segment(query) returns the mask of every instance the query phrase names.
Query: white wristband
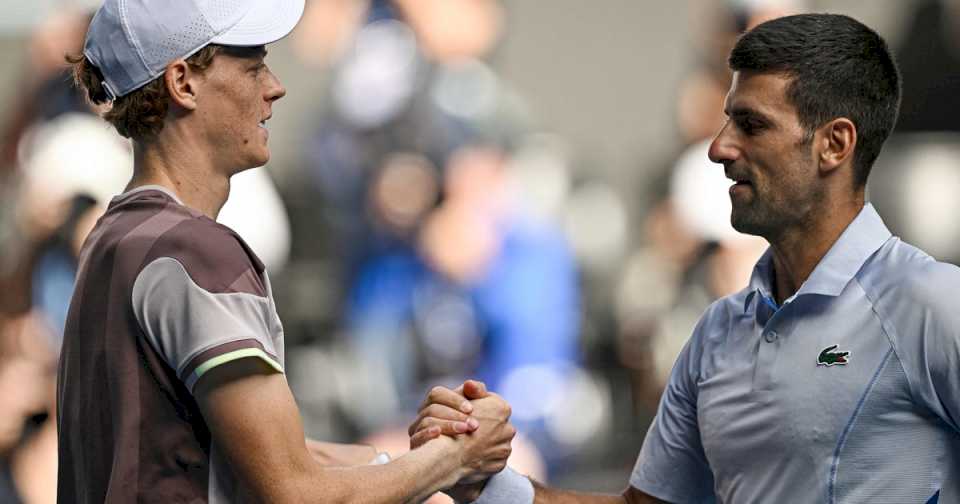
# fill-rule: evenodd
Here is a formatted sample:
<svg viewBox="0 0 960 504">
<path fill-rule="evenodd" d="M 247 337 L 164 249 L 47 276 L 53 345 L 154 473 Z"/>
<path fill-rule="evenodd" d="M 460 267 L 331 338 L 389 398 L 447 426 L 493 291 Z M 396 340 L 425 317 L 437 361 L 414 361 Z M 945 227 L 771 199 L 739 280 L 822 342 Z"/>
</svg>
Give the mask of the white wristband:
<svg viewBox="0 0 960 504">
<path fill-rule="evenodd" d="M 492 476 L 488 481 L 479 498 L 471 504 L 533 504 L 534 498 L 534 489 L 530 480 L 526 477 L 517 473 L 508 467 L 501 472 Z"/>
<path fill-rule="evenodd" d="M 390 455 L 386 452 L 379 452 L 375 458 L 368 465 L 383 465 L 389 463 L 391 459 Z"/>
</svg>

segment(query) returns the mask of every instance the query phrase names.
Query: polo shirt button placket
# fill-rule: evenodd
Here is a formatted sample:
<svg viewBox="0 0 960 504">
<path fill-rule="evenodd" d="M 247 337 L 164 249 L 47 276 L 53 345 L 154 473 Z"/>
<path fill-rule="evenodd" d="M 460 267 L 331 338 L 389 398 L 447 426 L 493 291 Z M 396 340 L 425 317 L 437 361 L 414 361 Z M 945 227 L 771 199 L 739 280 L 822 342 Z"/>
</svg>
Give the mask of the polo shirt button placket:
<svg viewBox="0 0 960 504">
<path fill-rule="evenodd" d="M 754 391 L 761 392 L 768 392 L 772 390 L 774 386 L 774 367 L 777 357 L 779 347 L 776 343 L 779 336 L 778 331 L 771 329 L 766 329 L 761 332 L 760 336 L 762 340 L 758 349 L 756 368 L 754 372 L 753 387 Z"/>
</svg>

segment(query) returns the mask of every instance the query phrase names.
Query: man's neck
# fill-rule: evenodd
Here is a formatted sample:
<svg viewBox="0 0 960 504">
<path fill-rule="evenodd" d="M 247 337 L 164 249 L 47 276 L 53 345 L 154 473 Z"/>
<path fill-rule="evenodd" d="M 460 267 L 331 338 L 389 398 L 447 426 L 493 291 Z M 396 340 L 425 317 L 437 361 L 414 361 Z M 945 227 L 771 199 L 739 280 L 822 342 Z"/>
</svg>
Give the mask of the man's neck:
<svg viewBox="0 0 960 504">
<path fill-rule="evenodd" d="M 773 256 L 774 276 L 773 280 L 774 296 L 778 305 L 795 294 L 864 206 L 863 195 L 847 203 L 823 209 L 822 216 L 811 220 L 811 225 L 805 228 L 788 230 L 774 240 L 770 240 Z"/>
<path fill-rule="evenodd" d="M 145 185 L 159 185 L 172 191 L 185 206 L 195 209 L 214 220 L 227 199 L 230 187 L 228 175 L 218 170 L 203 152 L 195 147 L 181 142 L 167 141 L 161 138 L 149 143 L 134 142 L 134 174 L 126 190 Z"/>
</svg>

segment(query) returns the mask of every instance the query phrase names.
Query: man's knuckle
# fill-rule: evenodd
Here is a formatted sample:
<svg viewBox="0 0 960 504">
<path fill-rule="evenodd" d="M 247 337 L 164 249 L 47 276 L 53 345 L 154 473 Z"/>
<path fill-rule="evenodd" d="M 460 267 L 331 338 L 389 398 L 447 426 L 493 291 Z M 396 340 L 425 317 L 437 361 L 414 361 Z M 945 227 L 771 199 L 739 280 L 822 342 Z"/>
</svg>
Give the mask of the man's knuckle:
<svg viewBox="0 0 960 504">
<path fill-rule="evenodd" d="M 423 420 L 421 416 L 418 416 L 414 421 L 408 428 L 408 435 L 412 436 L 412 435 L 418 431 Z"/>
</svg>

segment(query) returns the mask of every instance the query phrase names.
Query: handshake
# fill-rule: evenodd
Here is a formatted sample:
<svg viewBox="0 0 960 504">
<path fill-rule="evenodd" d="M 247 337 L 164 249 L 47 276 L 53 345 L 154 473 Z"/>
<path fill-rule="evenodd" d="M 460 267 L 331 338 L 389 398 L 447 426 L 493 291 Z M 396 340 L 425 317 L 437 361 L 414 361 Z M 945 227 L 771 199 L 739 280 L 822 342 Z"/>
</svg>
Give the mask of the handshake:
<svg viewBox="0 0 960 504">
<path fill-rule="evenodd" d="M 477 499 L 488 479 L 503 470 L 512 451 L 511 443 L 517 431 L 509 422 L 511 409 L 508 403 L 498 395 L 487 391 L 483 382 L 468 380 L 454 390 L 438 386 L 430 391 L 419 409 L 418 415 L 409 428 L 411 451 L 431 443 L 447 443 L 451 451 L 459 456 L 459 467 L 454 484 L 443 491 L 457 502 L 470 502 Z"/>
</svg>

